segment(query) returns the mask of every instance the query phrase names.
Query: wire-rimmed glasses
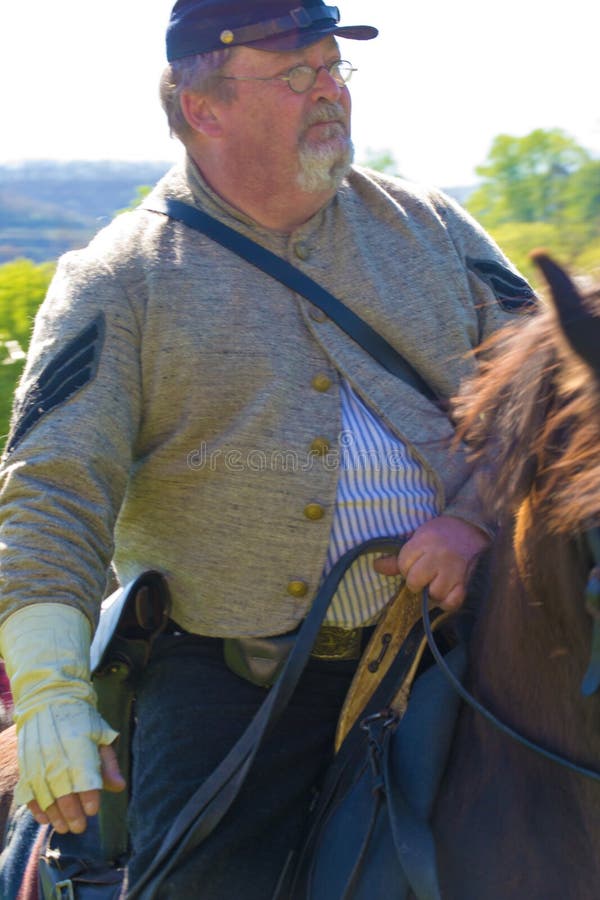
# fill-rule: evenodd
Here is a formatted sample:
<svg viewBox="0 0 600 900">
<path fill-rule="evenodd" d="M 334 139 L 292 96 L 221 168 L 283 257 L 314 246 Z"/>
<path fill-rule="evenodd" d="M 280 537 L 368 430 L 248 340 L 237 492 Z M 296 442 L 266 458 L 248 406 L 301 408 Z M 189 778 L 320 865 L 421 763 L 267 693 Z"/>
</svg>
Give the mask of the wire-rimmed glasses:
<svg viewBox="0 0 600 900">
<path fill-rule="evenodd" d="M 221 75 L 221 79 L 247 81 L 271 81 L 278 80 L 286 82 L 294 93 L 301 94 L 310 90 L 315 83 L 321 69 L 325 69 L 339 86 L 343 86 L 349 82 L 353 72 L 357 71 L 348 60 L 336 60 L 330 64 L 315 68 L 306 64 L 296 65 L 285 74 L 267 77 L 249 76 Z"/>
</svg>

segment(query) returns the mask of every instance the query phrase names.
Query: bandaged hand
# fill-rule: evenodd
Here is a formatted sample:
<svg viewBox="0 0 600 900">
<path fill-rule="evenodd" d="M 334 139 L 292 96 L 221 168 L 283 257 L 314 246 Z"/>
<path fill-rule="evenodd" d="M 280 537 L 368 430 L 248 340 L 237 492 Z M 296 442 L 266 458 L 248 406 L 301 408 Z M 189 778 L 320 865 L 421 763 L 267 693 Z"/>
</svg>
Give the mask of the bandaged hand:
<svg viewBox="0 0 600 900">
<path fill-rule="evenodd" d="M 60 798 L 75 796 L 91 796 L 103 786 L 99 748 L 111 744 L 118 734 L 107 725 L 96 710 L 96 697 L 90 681 L 89 653 L 91 629 L 86 617 L 76 609 L 56 602 L 27 606 L 12 614 L 0 627 L 0 655 L 4 658 L 14 698 L 14 717 L 17 729 L 20 778 L 15 791 L 15 801 L 29 804 L 33 812 L 51 809 L 48 820 L 60 819 Z M 88 811 L 84 807 L 78 818 Z M 74 807 L 70 799 L 67 808 Z"/>
</svg>

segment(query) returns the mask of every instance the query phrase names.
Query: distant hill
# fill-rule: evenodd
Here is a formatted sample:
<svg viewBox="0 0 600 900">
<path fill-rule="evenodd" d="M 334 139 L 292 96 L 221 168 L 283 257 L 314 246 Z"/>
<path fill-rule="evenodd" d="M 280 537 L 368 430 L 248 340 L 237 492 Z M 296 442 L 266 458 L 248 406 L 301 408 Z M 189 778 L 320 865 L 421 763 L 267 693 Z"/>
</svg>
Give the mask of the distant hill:
<svg viewBox="0 0 600 900">
<path fill-rule="evenodd" d="M 66 250 L 84 246 L 94 234 L 110 220 L 117 211 L 130 205 L 135 199 L 138 187 L 154 184 L 171 166 L 171 162 L 57 161 L 28 161 L 16 164 L 0 165 L 0 263 L 19 257 L 25 257 L 37 262 L 55 259 Z"/>
<path fill-rule="evenodd" d="M 0 264 L 18 257 L 24 257 L 39 262 L 54 260 L 67 250 L 85 246 L 93 235 L 111 219 L 117 211 L 129 206 L 135 200 L 138 187 L 154 184 L 171 166 L 170 162 L 85 161 L 25 161 L 20 163 L 0 165 Z M 445 189 L 462 204 L 473 188 L 459 187 Z"/>
</svg>

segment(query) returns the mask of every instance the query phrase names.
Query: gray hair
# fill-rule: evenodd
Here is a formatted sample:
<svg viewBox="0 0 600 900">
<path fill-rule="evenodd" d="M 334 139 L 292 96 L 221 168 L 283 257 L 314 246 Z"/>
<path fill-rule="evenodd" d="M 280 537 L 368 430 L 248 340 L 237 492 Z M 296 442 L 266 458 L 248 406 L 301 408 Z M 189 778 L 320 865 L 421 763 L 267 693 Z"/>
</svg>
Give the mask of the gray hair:
<svg viewBox="0 0 600 900">
<path fill-rule="evenodd" d="M 188 90 L 215 95 L 226 101 L 235 97 L 235 83 L 218 79 L 217 77 L 236 49 L 229 47 L 187 57 L 172 62 L 163 72 L 160 82 L 160 100 L 167 117 L 171 135 L 175 135 L 183 142 L 193 132 L 182 111 L 180 100 L 183 91 Z"/>
</svg>

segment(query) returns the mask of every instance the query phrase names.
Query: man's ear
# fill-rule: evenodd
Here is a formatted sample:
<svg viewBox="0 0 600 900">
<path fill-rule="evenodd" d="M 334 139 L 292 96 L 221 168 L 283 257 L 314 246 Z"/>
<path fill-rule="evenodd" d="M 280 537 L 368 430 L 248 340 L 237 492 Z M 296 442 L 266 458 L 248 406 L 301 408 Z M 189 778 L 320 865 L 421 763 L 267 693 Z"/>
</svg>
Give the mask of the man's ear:
<svg viewBox="0 0 600 900">
<path fill-rule="evenodd" d="M 208 137 L 214 137 L 221 135 L 221 125 L 215 112 L 210 98 L 206 95 L 191 91 L 183 91 L 180 98 L 181 107 L 184 117 L 192 129 Z"/>
</svg>

